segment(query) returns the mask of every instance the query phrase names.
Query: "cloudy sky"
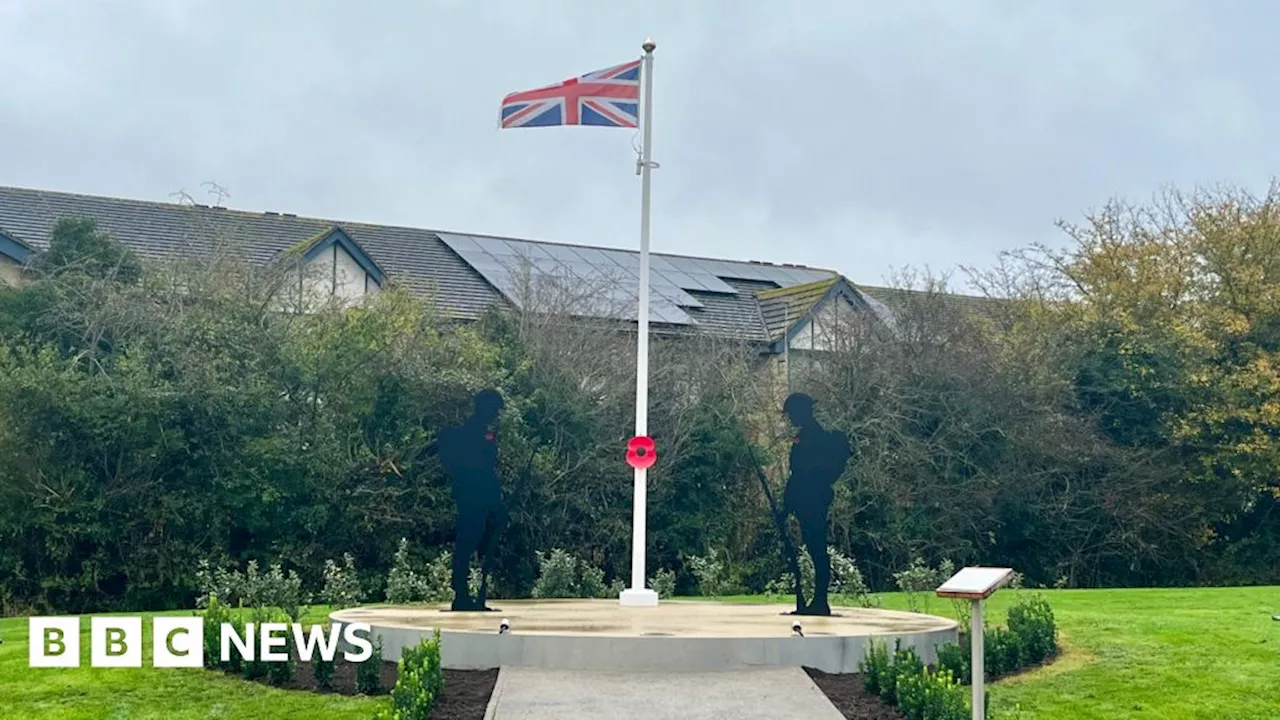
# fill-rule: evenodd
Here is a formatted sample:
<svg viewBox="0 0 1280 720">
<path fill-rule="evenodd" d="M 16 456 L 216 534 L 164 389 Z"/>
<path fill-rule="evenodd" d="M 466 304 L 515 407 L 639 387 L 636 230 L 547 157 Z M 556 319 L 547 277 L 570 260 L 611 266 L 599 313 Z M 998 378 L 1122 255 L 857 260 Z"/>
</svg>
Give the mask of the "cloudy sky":
<svg viewBox="0 0 1280 720">
<path fill-rule="evenodd" d="M 991 265 L 1000 251 L 1037 241 L 1062 242 L 1054 220 L 1072 219 L 1118 195 L 1142 201 L 1160 188 L 1228 182 L 1263 191 L 1275 172 L 1279 5 L 1265 0 L 1036 0 L 839 1 L 663 0 L 621 3 L 581 0 L 113 0 L 0 0 L 0 184 L 159 200 L 181 189 L 207 202 L 203 180 L 228 187 L 230 207 L 623 247 L 638 243 L 639 199 L 631 130 L 584 128 L 497 131 L 498 102 L 506 92 L 545 85 L 634 58 L 646 34 L 658 41 L 655 89 L 654 250 L 816 265 L 840 270 L 857 282 L 876 283 L 903 266 Z"/>
</svg>

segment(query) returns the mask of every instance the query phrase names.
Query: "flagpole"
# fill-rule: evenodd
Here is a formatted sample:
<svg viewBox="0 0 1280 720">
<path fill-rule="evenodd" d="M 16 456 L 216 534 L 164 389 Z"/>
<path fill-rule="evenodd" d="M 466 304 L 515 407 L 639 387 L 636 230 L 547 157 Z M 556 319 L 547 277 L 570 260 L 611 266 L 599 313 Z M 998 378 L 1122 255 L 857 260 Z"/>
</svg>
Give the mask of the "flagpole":
<svg viewBox="0 0 1280 720">
<path fill-rule="evenodd" d="M 642 102 L 643 108 L 643 144 L 638 165 L 641 177 L 641 220 L 639 266 L 637 362 L 636 367 L 636 403 L 635 436 L 647 436 L 650 263 L 650 172 L 654 165 L 651 158 L 652 118 L 653 52 L 657 46 L 652 39 L 646 39 L 643 45 L 642 71 L 644 85 Z M 620 597 L 620 605 L 626 607 L 654 607 L 658 605 L 658 595 L 654 590 L 646 588 L 646 468 L 635 468 L 634 477 L 632 571 L 630 588 L 623 591 Z"/>
</svg>

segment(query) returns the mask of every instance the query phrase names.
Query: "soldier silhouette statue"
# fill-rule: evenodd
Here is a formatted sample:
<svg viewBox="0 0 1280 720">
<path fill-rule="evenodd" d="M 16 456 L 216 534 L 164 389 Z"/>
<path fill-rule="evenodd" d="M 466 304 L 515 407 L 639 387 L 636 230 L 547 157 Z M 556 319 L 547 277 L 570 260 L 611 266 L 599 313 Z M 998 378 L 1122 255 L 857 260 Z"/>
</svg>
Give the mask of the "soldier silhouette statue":
<svg viewBox="0 0 1280 720">
<path fill-rule="evenodd" d="M 784 492 L 782 518 L 784 522 L 789 515 L 795 515 L 801 531 L 801 539 L 813 562 L 815 571 L 814 595 L 808 604 L 797 609 L 797 614 L 812 615 L 829 615 L 828 590 L 830 579 L 830 563 L 826 536 L 829 510 L 834 496 L 834 484 L 843 472 L 851 455 L 848 437 L 842 431 L 824 429 L 814 417 L 814 400 L 807 394 L 793 393 L 786 400 L 782 409 L 797 430 L 793 439 L 789 460 L 790 474 Z"/>
<path fill-rule="evenodd" d="M 487 585 L 494 547 L 507 522 L 507 513 L 502 500 L 501 482 L 498 473 L 498 451 L 494 425 L 503 406 L 503 400 L 496 390 L 486 389 L 475 394 L 473 414 L 461 425 L 444 428 L 438 437 L 438 450 L 443 468 L 452 481 L 453 496 L 457 507 L 456 538 L 452 564 L 453 611 L 486 611 L 491 609 L 485 606 Z M 472 554 L 480 555 L 482 574 L 478 597 L 470 597 L 468 579 Z"/>
</svg>

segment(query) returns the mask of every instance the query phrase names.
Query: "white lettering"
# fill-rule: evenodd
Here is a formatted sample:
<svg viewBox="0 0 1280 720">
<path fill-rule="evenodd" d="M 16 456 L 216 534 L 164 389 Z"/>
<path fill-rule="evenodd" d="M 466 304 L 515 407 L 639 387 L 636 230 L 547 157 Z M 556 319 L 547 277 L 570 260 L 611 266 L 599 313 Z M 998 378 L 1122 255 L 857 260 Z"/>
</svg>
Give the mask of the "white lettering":
<svg viewBox="0 0 1280 720">
<path fill-rule="evenodd" d="M 221 662 L 230 662 L 230 646 L 234 643 L 244 661 L 254 661 L 254 646 L 255 628 L 254 623 L 247 623 L 245 627 L 245 636 L 241 638 L 232 624 L 223 624 L 220 629 Z"/>
<path fill-rule="evenodd" d="M 287 642 L 287 638 L 273 635 L 273 633 L 284 633 L 289 631 L 288 625 L 281 623 L 263 623 L 260 627 L 261 660 L 268 662 L 284 662 L 288 660 L 288 652 L 276 652 L 272 648 L 284 648 Z"/>
<path fill-rule="evenodd" d="M 299 659 L 305 662 L 311 661 L 313 648 L 318 647 L 322 659 L 326 661 L 333 661 L 337 649 L 340 636 L 332 626 L 328 629 L 327 644 L 323 626 L 313 624 L 305 635 L 301 624 L 294 624 L 292 628 Z"/>
<path fill-rule="evenodd" d="M 371 658 L 373 653 L 373 645 L 369 638 L 371 627 L 368 623 L 351 623 L 343 626 L 343 636 L 348 644 L 362 649 L 360 653 L 344 652 L 344 659 L 348 662 L 363 662 Z M 356 634 L 363 631 L 364 637 Z"/>
</svg>

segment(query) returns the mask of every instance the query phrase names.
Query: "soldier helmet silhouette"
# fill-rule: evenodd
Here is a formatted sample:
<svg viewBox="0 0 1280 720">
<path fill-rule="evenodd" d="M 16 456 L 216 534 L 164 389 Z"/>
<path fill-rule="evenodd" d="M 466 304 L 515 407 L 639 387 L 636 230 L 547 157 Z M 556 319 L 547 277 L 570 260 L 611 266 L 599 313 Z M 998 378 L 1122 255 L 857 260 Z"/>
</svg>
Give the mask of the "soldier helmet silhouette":
<svg viewBox="0 0 1280 720">
<path fill-rule="evenodd" d="M 474 414 L 478 419 L 482 419 L 490 421 L 497 418 L 501 410 L 504 406 L 504 402 L 501 396 L 496 390 L 490 389 L 485 389 L 476 394 L 474 398 Z"/>
<path fill-rule="evenodd" d="M 814 400 L 809 395 L 802 393 L 793 393 L 784 401 L 783 411 L 796 425 L 803 425 L 812 422 L 814 418 L 813 414 Z"/>
</svg>

